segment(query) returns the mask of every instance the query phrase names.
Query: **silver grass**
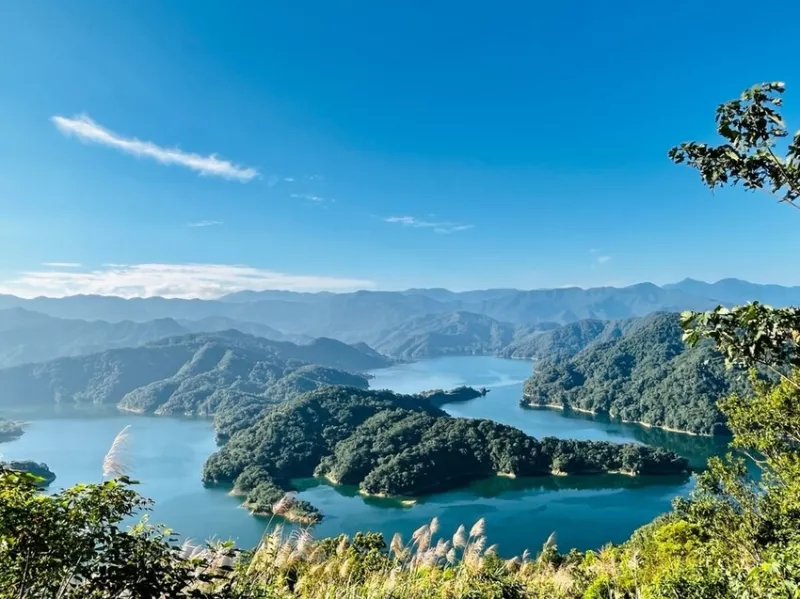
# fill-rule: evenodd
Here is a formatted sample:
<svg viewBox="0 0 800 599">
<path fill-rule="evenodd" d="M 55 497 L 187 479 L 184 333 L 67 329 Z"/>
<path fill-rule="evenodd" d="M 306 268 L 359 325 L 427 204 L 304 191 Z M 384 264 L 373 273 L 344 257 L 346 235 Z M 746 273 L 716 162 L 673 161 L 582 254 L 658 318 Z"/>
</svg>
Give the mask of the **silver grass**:
<svg viewBox="0 0 800 599">
<path fill-rule="evenodd" d="M 399 533 L 395 533 L 392 538 L 390 545 L 390 551 L 396 555 L 396 556 L 400 556 L 403 552 L 405 548 L 403 544 L 401 535 Z"/>
<path fill-rule="evenodd" d="M 435 550 L 429 549 L 422 554 L 422 561 L 423 565 L 430 566 L 434 565 L 436 561 L 436 555 Z"/>
<path fill-rule="evenodd" d="M 348 547 L 349 543 L 349 539 L 347 535 L 343 535 L 337 547 L 336 552 L 337 556 L 342 556 Z"/>
<path fill-rule="evenodd" d="M 417 540 L 424 535 L 429 534 L 429 525 L 425 524 L 414 531 L 412 535 L 412 540 Z"/>
<path fill-rule="evenodd" d="M 550 549 L 555 546 L 556 540 L 556 534 L 554 530 L 548 537 L 543 547 L 543 551 Z"/>
<path fill-rule="evenodd" d="M 527 549 L 525 549 L 522 555 L 522 559 L 521 557 L 523 563 L 529 561 L 530 557 L 530 551 Z"/>
<path fill-rule="evenodd" d="M 476 557 L 482 554 L 486 544 L 486 536 L 479 536 L 470 544 L 469 549 L 469 554 Z"/>
<path fill-rule="evenodd" d="M 499 548 L 498 544 L 493 544 L 486 549 L 485 554 L 488 555 L 496 555 Z"/>
<path fill-rule="evenodd" d="M 430 547 L 431 537 L 430 532 L 428 531 L 419 536 L 416 541 L 417 543 L 417 548 L 419 552 L 424 552 Z"/>
<path fill-rule="evenodd" d="M 129 433 L 130 425 L 127 425 L 118 433 L 103 461 L 103 477 L 119 477 L 124 476 L 128 473 L 127 458 L 127 446 L 129 442 Z"/>
<path fill-rule="evenodd" d="M 438 531 L 440 527 L 440 523 L 438 517 L 434 516 L 428 526 L 431 535 L 435 535 Z"/>
<path fill-rule="evenodd" d="M 454 547 L 464 547 L 467 542 L 466 531 L 464 526 L 460 525 L 457 530 L 453 537 L 452 542 Z"/>
<path fill-rule="evenodd" d="M 473 526 L 470 531 L 469 536 L 472 537 L 478 537 L 484 534 L 485 530 L 485 518 L 480 518 Z"/>
<path fill-rule="evenodd" d="M 302 549 L 304 553 L 311 545 L 313 541 L 313 537 L 308 529 L 304 528 L 298 539 L 297 544 L 297 549 Z"/>
<path fill-rule="evenodd" d="M 457 560 L 457 556 L 455 547 L 451 547 L 448 551 L 446 555 L 447 562 L 452 565 L 454 565 L 455 564 Z"/>
<path fill-rule="evenodd" d="M 294 502 L 294 497 L 292 493 L 286 492 L 272 507 L 272 513 L 280 515 L 286 512 L 291 506 Z"/>
<path fill-rule="evenodd" d="M 445 540 L 440 538 L 437 543 L 434 550 L 437 557 L 440 558 L 445 557 L 450 548 L 449 542 Z"/>
<path fill-rule="evenodd" d="M 341 579 L 345 579 L 347 578 L 351 568 L 351 560 L 348 559 L 343 562 L 340 567 L 338 572 Z"/>
</svg>

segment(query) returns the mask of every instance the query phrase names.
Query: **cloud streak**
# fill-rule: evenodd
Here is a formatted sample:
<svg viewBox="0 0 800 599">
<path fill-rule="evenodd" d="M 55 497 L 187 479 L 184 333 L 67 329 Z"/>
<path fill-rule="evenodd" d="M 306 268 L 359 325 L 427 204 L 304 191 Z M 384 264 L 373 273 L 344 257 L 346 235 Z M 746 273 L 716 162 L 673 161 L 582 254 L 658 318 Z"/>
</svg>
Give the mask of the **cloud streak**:
<svg viewBox="0 0 800 599">
<path fill-rule="evenodd" d="M 58 268 L 79 268 L 82 266 L 80 263 L 70 262 L 46 262 L 41 264 L 44 266 Z"/>
<path fill-rule="evenodd" d="M 188 227 L 196 228 L 201 227 L 220 226 L 224 224 L 223 221 L 211 220 L 203 220 L 195 222 L 188 223 Z"/>
<path fill-rule="evenodd" d="M 178 165 L 194 171 L 204 176 L 213 176 L 243 182 L 249 182 L 258 176 L 258 171 L 254 168 L 237 165 L 214 154 L 205 156 L 194 153 L 185 152 L 177 148 L 166 148 L 149 141 L 143 141 L 136 138 L 125 137 L 101 126 L 86 115 L 77 115 L 73 117 L 53 116 L 51 120 L 58 130 L 66 136 L 73 136 L 82 141 L 109 147 L 130 155 L 149 158 L 165 165 Z"/>
<path fill-rule="evenodd" d="M 21 297 L 35 297 L 39 296 L 60 297 L 79 294 L 110 295 L 127 298 L 160 296 L 171 298 L 190 298 L 213 299 L 234 291 L 276 289 L 300 291 L 345 291 L 375 287 L 374 281 L 360 279 L 284 273 L 242 265 L 145 263 L 129 265 L 109 264 L 94 270 L 49 270 L 21 272 L 16 278 L 0 282 L 0 293 L 11 294 Z"/>
<path fill-rule="evenodd" d="M 294 193 L 289 196 L 295 199 L 299 199 L 311 202 L 320 204 L 329 201 L 335 201 L 333 200 L 328 200 L 327 198 L 313 194 L 307 193 Z"/>
<path fill-rule="evenodd" d="M 442 234 L 447 234 L 472 229 L 475 225 L 456 222 L 446 221 L 436 221 L 421 219 L 411 216 L 392 216 L 384 218 L 384 222 L 401 225 L 406 227 L 432 229 L 435 233 Z"/>
</svg>

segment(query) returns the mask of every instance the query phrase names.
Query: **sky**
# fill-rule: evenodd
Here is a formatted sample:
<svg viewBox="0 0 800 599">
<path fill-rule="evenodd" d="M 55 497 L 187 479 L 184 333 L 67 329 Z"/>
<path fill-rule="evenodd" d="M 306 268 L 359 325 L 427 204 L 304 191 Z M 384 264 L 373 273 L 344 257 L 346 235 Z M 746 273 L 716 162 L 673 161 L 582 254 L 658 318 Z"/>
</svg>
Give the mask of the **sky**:
<svg viewBox="0 0 800 599">
<path fill-rule="evenodd" d="M 662 0 L 457 2 L 294 1 L 238 2 L 135 0 L 64 2 L 3 2 L 0 12 L 0 293 L 58 296 L 77 293 L 210 298 L 241 289 L 334 290 L 446 287 L 452 289 L 581 287 L 735 277 L 763 283 L 800 284 L 800 272 L 791 266 L 800 215 L 766 195 L 704 189 L 696 173 L 667 160 L 668 149 L 684 140 L 714 140 L 714 107 L 757 81 L 786 81 L 785 115 L 790 127 L 800 128 L 800 67 L 794 42 L 800 2 L 776 0 L 765 15 L 745 1 Z"/>
</svg>

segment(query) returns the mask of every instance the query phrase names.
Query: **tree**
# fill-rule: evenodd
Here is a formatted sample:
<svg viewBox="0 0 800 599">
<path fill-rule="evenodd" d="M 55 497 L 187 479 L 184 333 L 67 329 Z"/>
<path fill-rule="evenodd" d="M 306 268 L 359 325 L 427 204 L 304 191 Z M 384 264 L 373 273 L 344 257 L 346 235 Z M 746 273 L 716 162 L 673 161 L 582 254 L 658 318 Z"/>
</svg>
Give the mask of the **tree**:
<svg viewBox="0 0 800 599">
<path fill-rule="evenodd" d="M 218 598 L 226 585 L 217 583 L 231 559 L 225 557 L 230 548 L 226 546 L 213 547 L 213 551 L 194 551 L 190 556 L 185 548 L 173 544 L 174 539 L 168 529 L 150 526 L 144 521 L 125 531 L 121 524 L 123 520 L 148 507 L 150 502 L 136 494 L 127 478 L 122 477 L 99 484 L 79 485 L 52 495 L 41 494 L 35 476 L 0 465 L 0 599 L 64 598 L 71 599 L 125 597 L 140 599 L 187 597 L 205 597 L 213 588 Z"/>
<path fill-rule="evenodd" d="M 796 133 L 783 159 L 777 152 L 778 141 L 788 136 L 787 130 L 779 111 L 785 86 L 781 81 L 756 85 L 744 91 L 740 98 L 721 104 L 716 113 L 717 130 L 726 143 L 716 146 L 695 142 L 686 142 L 670 150 L 669 157 L 676 163 L 685 163 L 698 170 L 704 183 L 713 189 L 728 184 L 741 184 L 748 190 L 765 190 L 777 196 L 781 202 L 800 208 L 795 202 L 800 196 L 800 130 Z"/>
<path fill-rule="evenodd" d="M 724 574 L 730 594 L 741 597 L 797 597 L 800 593 L 800 406 L 800 308 L 775 309 L 755 302 L 731 309 L 720 307 L 707 313 L 685 312 L 681 319 L 685 341 L 693 346 L 705 338 L 713 341 L 728 365 L 750 368 L 753 394 L 731 396 L 719 403 L 734 437 L 732 446 L 747 455 L 761 469 L 760 476 L 753 476 L 742 458 L 712 459 L 692 498 L 677 502 L 678 515 L 699 526 L 714 541 L 710 550 Z M 781 106 L 782 83 L 765 83 L 746 90 L 739 99 L 721 105 L 717 111 L 717 130 L 727 143 L 714 147 L 691 141 L 671 150 L 670 157 L 677 163 L 685 162 L 699 171 L 703 182 L 711 188 L 731 184 L 766 191 L 797 209 L 800 196 L 800 132 L 795 134 L 784 159 L 778 155 L 778 142 L 788 134 L 777 108 Z M 757 375 L 764 372 L 769 376 L 765 379 Z"/>
</svg>

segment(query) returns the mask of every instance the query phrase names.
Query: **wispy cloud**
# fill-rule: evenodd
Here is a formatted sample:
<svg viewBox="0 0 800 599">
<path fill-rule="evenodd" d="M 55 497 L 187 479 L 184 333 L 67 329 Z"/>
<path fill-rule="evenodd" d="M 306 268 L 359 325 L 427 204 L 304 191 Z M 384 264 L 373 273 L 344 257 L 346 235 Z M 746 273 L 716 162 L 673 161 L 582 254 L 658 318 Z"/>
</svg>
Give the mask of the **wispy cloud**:
<svg viewBox="0 0 800 599">
<path fill-rule="evenodd" d="M 160 296 L 174 298 L 195 298 L 212 299 L 235 291 L 276 289 L 306 291 L 342 291 L 375 287 L 374 281 L 360 279 L 283 273 L 242 265 L 206 264 L 176 264 L 150 263 L 129 265 L 106 265 L 96 270 L 49 270 L 21 272 L 16 278 L 0 282 L 0 292 L 25 297 L 47 296 L 60 297 L 79 294 L 112 295 L 126 298 Z"/>
<path fill-rule="evenodd" d="M 327 198 L 313 194 L 307 193 L 294 193 L 289 196 L 295 199 L 299 199 L 319 204 L 327 202 L 334 202 L 335 200 Z"/>
<path fill-rule="evenodd" d="M 94 143 L 116 149 L 124 153 L 139 157 L 148 157 L 166 165 L 179 165 L 206 176 L 213 176 L 245 182 L 250 181 L 258 176 L 258 172 L 255 168 L 239 166 L 214 154 L 206 156 L 182 151 L 177 148 L 166 148 L 151 142 L 123 136 L 103 127 L 84 114 L 72 117 L 54 116 L 50 119 L 63 134 L 75 137 L 84 142 Z"/>
<path fill-rule="evenodd" d="M 223 221 L 211 220 L 204 220 L 195 222 L 188 223 L 187 227 L 202 227 L 219 226 L 224 224 Z"/>
<path fill-rule="evenodd" d="M 607 263 L 613 259 L 610 255 L 603 254 L 599 249 L 593 248 L 588 251 L 593 257 L 595 264 L 602 265 Z"/>
<path fill-rule="evenodd" d="M 70 262 L 46 262 L 41 264 L 44 266 L 56 268 L 79 268 L 82 266 L 80 263 Z"/>
<path fill-rule="evenodd" d="M 415 228 L 422 228 L 431 229 L 435 232 L 441 234 L 447 234 L 471 229 L 475 225 L 463 223 L 447 221 L 439 221 L 422 219 L 411 216 L 393 216 L 384 218 L 384 222 Z"/>
</svg>

